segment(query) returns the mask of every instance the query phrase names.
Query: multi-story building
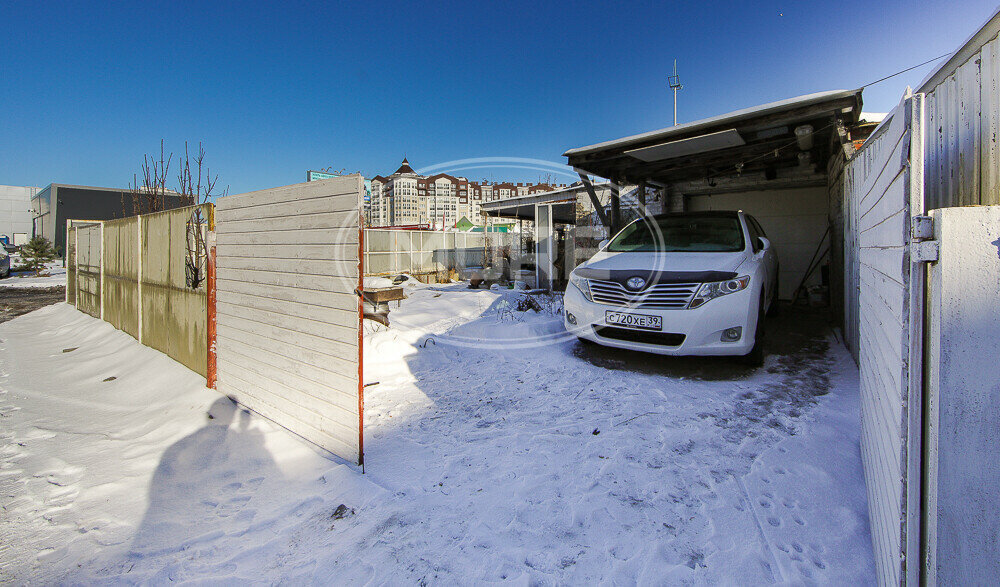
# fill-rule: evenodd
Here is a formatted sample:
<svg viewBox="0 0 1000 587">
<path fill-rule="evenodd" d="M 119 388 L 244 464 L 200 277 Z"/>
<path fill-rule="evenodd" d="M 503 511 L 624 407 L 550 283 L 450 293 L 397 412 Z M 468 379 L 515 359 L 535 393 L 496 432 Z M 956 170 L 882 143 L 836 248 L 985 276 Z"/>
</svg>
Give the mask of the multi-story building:
<svg viewBox="0 0 1000 587">
<path fill-rule="evenodd" d="M 367 221 L 370 226 L 422 225 L 435 229 L 451 229 L 464 217 L 476 224 L 482 224 L 481 202 L 503 199 L 554 189 L 558 187 L 546 184 L 473 182 L 463 177 L 456 177 L 444 173 L 426 176 L 417 174 L 404 157 L 400 167 L 389 176 L 376 176 L 371 181 L 371 197 Z"/>
</svg>

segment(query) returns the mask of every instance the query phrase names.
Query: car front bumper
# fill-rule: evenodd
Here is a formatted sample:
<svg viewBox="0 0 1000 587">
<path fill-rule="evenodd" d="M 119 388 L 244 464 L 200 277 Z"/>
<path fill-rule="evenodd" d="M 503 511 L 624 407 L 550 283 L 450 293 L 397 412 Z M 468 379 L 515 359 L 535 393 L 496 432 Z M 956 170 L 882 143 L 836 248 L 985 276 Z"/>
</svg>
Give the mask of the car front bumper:
<svg viewBox="0 0 1000 587">
<path fill-rule="evenodd" d="M 755 295 L 755 287 L 714 299 L 695 309 L 672 309 L 666 310 L 639 308 L 631 309 L 621 306 L 601 304 L 589 301 L 572 283 L 566 290 L 564 301 L 564 323 L 567 330 L 577 336 L 606 346 L 667 355 L 715 355 L 740 356 L 748 354 L 753 347 L 758 311 Z M 635 314 L 661 316 L 662 323 L 661 337 L 646 335 L 657 331 L 619 328 L 612 337 L 599 335 L 598 331 L 608 326 L 604 318 L 608 310 Z M 742 335 L 738 341 L 722 342 L 723 331 L 734 327 L 742 327 Z M 568 317 L 572 314 L 577 324 L 571 324 Z M 683 335 L 683 341 L 679 341 L 679 336 L 665 336 L 666 334 Z M 659 338 L 658 342 L 649 342 L 650 338 Z"/>
</svg>

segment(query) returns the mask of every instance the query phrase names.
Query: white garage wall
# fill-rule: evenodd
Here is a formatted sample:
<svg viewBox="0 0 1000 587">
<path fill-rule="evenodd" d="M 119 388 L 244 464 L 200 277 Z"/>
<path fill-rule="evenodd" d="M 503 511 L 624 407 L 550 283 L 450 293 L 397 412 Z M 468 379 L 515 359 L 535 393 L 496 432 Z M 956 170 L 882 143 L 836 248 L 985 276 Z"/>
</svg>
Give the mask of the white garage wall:
<svg viewBox="0 0 1000 587">
<path fill-rule="evenodd" d="M 779 298 L 790 299 L 803 277 L 813 256 L 828 227 L 828 195 L 826 187 L 769 190 L 710 195 L 689 196 L 685 210 L 696 211 L 725 210 L 741 210 L 755 217 L 777 249 L 780 263 Z M 820 269 L 816 269 L 805 285 L 818 285 L 821 280 Z M 830 242 L 827 237 L 820 252 L 828 248 Z"/>
<path fill-rule="evenodd" d="M 7 235 L 13 243 L 15 234 L 25 234 L 30 238 L 32 234 L 32 222 L 33 216 L 31 204 L 31 199 L 38 191 L 38 187 L 0 185 L 0 235 Z"/>
<path fill-rule="evenodd" d="M 359 212 L 364 192 L 363 177 L 353 175 L 219 198 L 216 213 L 217 257 L 217 350 L 218 390 L 302 437 L 339 456 L 360 463 L 363 458 L 361 418 L 363 408 L 360 381 L 360 301 L 354 290 L 359 286 Z"/>
</svg>

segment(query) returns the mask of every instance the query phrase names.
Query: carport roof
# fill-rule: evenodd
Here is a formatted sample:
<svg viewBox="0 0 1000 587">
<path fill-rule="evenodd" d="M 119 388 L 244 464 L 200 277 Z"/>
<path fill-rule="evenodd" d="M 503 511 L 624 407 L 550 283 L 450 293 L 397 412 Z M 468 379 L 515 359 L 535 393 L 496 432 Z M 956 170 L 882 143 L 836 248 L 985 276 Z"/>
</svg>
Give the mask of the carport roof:
<svg viewBox="0 0 1000 587">
<path fill-rule="evenodd" d="M 712 176 L 722 171 L 745 173 L 798 166 L 798 150 L 795 146 L 794 127 L 809 124 L 814 128 L 811 162 L 824 164 L 829 154 L 830 138 L 840 125 L 850 126 L 856 122 L 861 110 L 861 89 L 821 92 L 783 100 L 671 127 L 569 150 L 564 153 L 570 165 L 581 171 L 608 178 L 619 183 L 637 183 L 641 181 L 668 183 Z"/>
<path fill-rule="evenodd" d="M 500 200 L 481 203 L 481 210 L 491 216 L 533 221 L 535 217 L 535 205 L 540 204 L 552 204 L 553 216 L 553 222 L 561 224 L 576 224 L 576 202 L 579 191 L 584 189 L 581 185 L 575 184 L 566 188 Z M 604 185 L 597 185 L 599 190 Z"/>
</svg>

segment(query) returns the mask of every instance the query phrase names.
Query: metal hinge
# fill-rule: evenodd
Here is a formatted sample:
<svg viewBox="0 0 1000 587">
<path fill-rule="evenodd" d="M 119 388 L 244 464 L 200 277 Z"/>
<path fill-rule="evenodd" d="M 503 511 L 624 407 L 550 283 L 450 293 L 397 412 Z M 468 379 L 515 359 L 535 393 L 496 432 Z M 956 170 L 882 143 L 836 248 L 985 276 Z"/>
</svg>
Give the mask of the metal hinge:
<svg viewBox="0 0 1000 587">
<path fill-rule="evenodd" d="M 911 224 L 911 236 L 912 240 L 927 240 L 933 238 L 933 218 L 929 216 L 913 216 Z"/>
<path fill-rule="evenodd" d="M 939 256 L 939 244 L 937 241 L 930 240 L 926 241 L 915 241 L 910 244 L 911 262 L 933 262 L 938 260 Z"/>
<path fill-rule="evenodd" d="M 913 216 L 911 223 L 911 233 L 910 256 L 912 262 L 930 262 L 937 261 L 939 256 L 939 247 L 938 242 L 933 240 L 934 233 L 933 218 L 929 216 Z"/>
</svg>

